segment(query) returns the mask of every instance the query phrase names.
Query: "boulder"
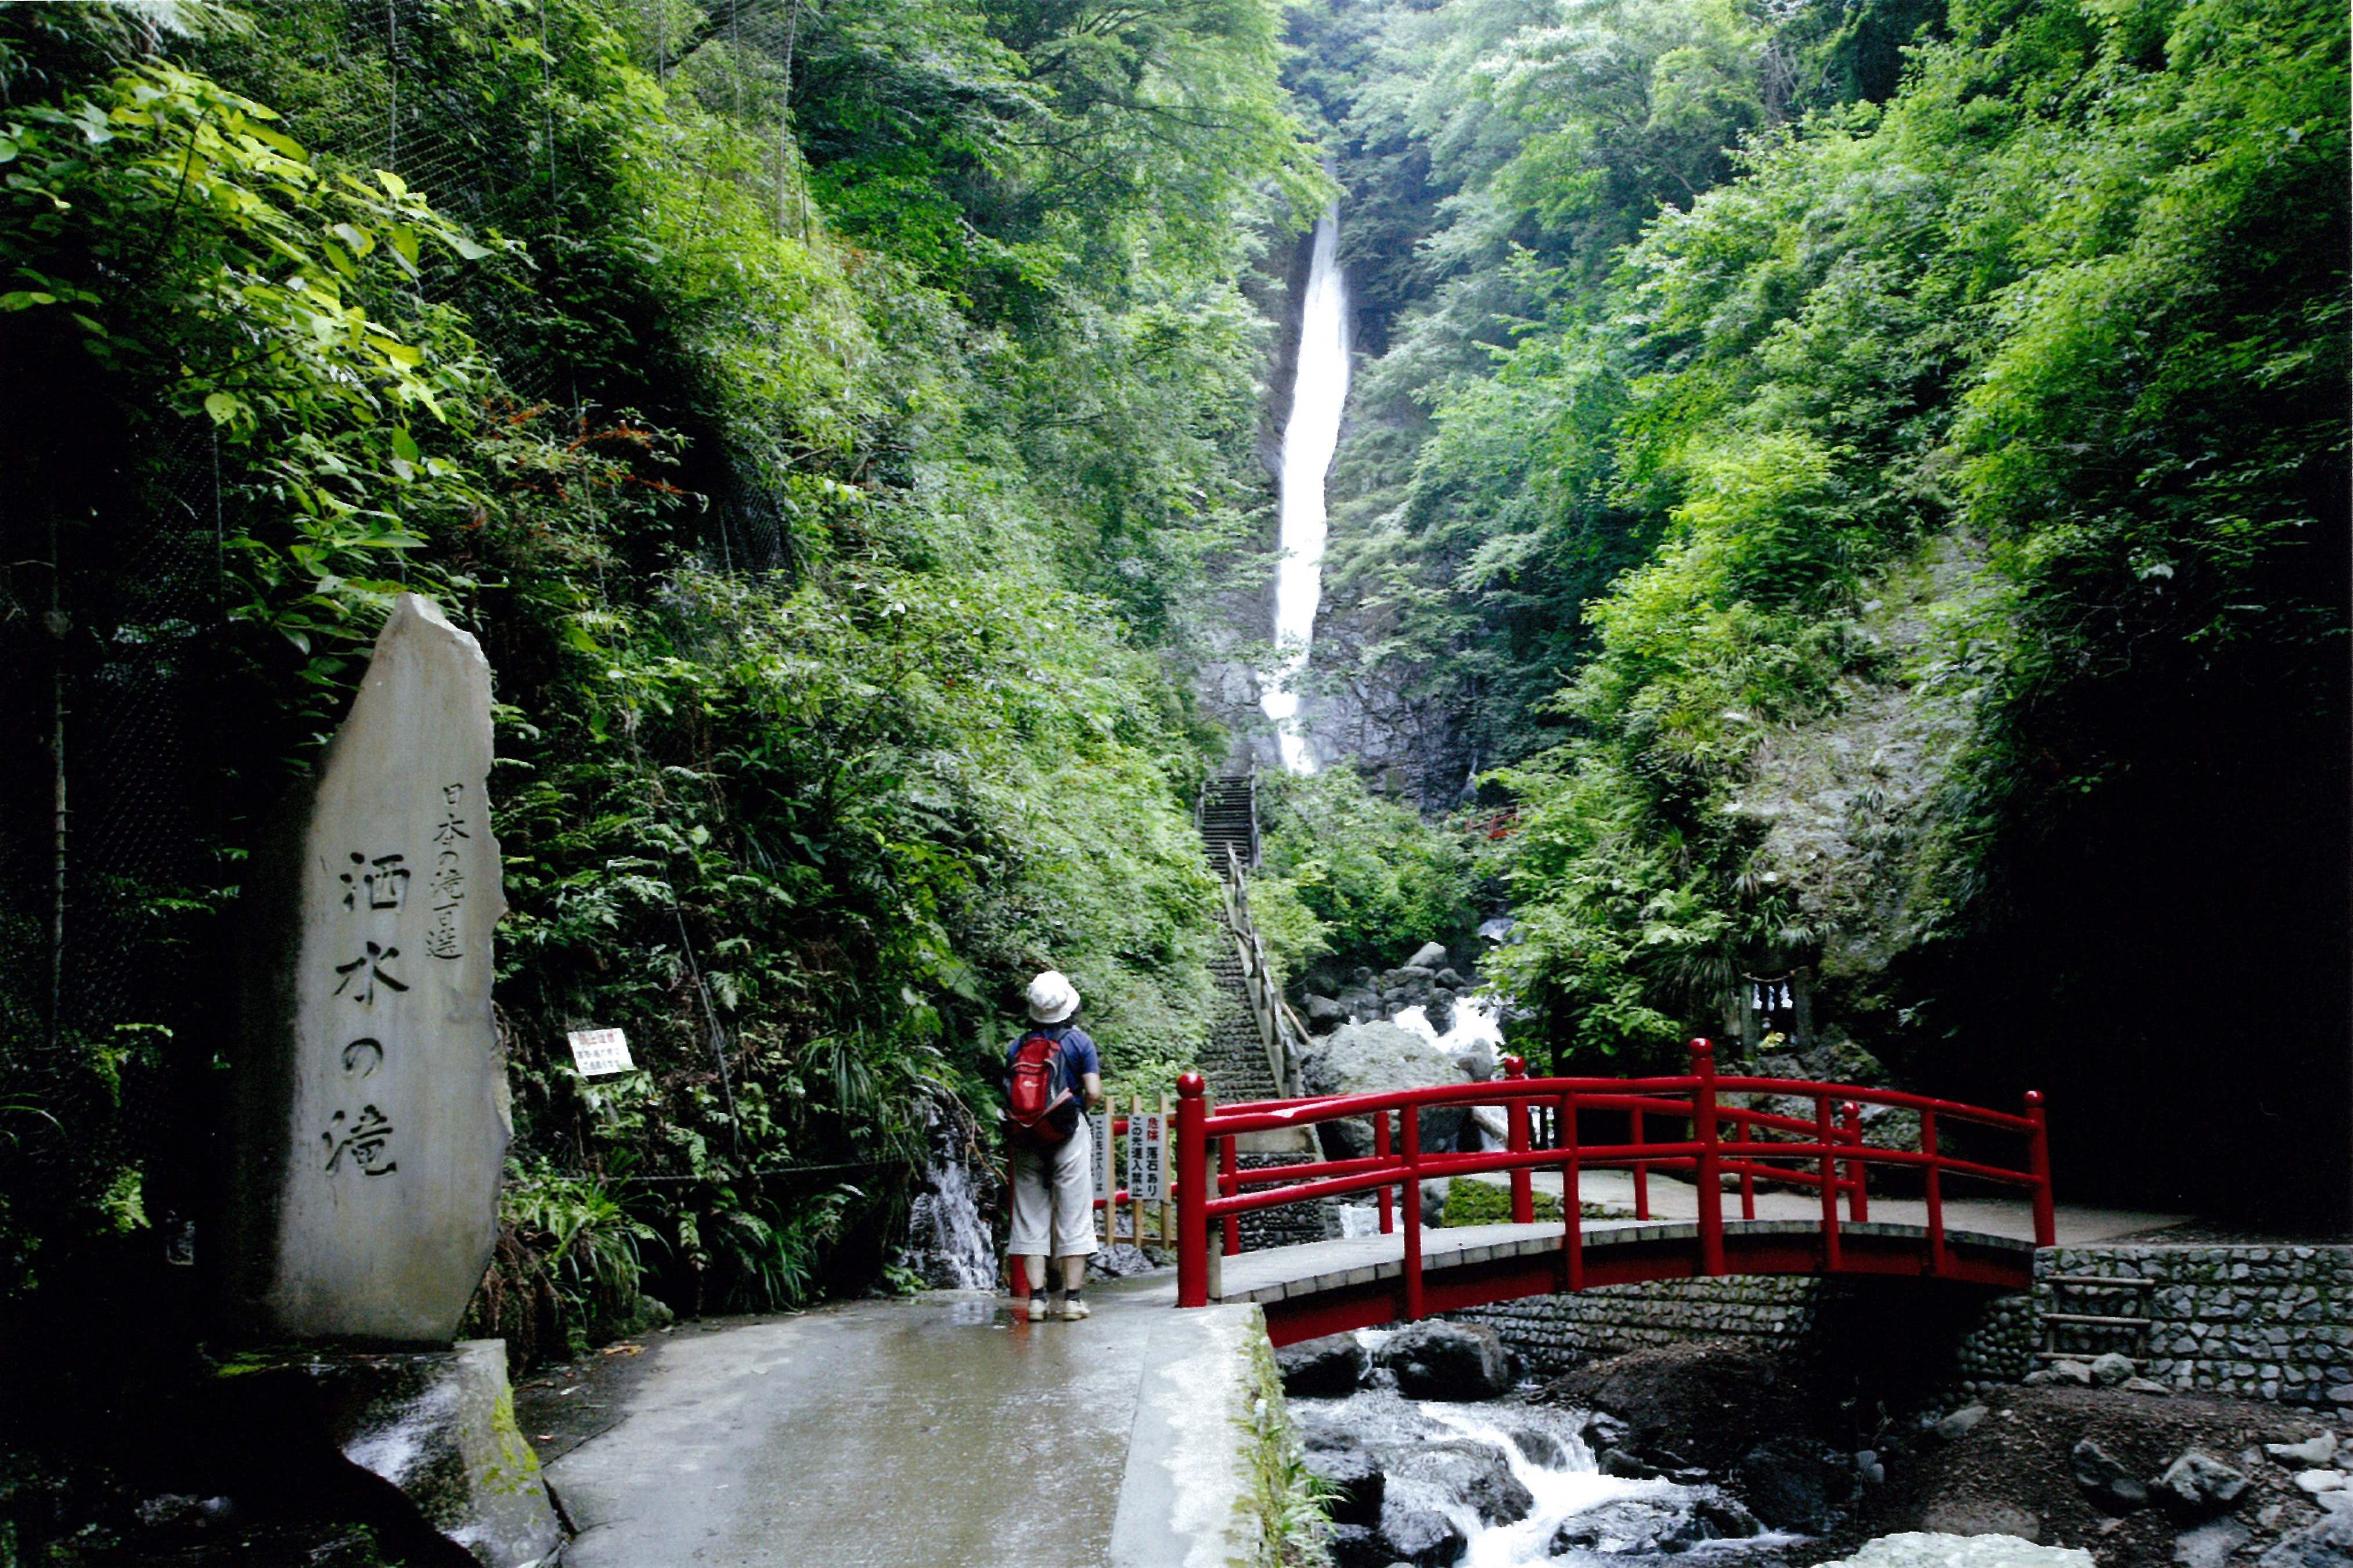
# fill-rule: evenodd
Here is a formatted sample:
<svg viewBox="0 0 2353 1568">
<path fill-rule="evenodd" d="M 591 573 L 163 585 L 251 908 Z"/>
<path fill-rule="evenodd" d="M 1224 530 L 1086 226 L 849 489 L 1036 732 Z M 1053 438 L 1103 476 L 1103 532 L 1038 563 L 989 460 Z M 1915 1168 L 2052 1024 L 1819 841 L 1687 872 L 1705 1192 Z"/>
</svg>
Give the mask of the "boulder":
<svg viewBox="0 0 2353 1568">
<path fill-rule="evenodd" d="M 1556 1436 L 1538 1428 L 1524 1426 L 1510 1430 L 1508 1436 L 1520 1452 L 1530 1463 L 1546 1469 L 1565 1469 L 1568 1468 L 1567 1451 Z"/>
<path fill-rule="evenodd" d="M 2353 1511 L 2330 1510 L 2314 1524 L 2291 1531 L 2257 1560 L 2261 1568 L 2337 1568 L 2353 1560 Z"/>
<path fill-rule="evenodd" d="M 1416 1323 L 1391 1335 L 1376 1354 L 1377 1363 L 1394 1373 L 1400 1393 L 1410 1398 L 1469 1401 L 1495 1398 L 1509 1392 L 1517 1379 L 1515 1359 L 1493 1330 L 1482 1325 L 1431 1321 Z"/>
<path fill-rule="evenodd" d="M 1934 1435 L 1942 1440 L 1952 1441 L 1966 1436 L 1987 1417 L 1989 1411 L 1986 1405 L 1973 1404 L 1956 1410 L 1938 1422 L 1934 1428 Z"/>
<path fill-rule="evenodd" d="M 2177 1458 L 2158 1479 L 2155 1489 L 2158 1500 L 2175 1511 L 2196 1519 L 2227 1511 L 2250 1484 L 2247 1476 L 2232 1466 L 2194 1447 Z"/>
<path fill-rule="evenodd" d="M 2315 1468 L 2298 1472 L 2294 1478 L 2295 1486 L 2306 1494 L 2316 1496 L 2324 1493 L 2346 1490 L 2348 1484 L 2348 1475 L 2346 1471 L 2330 1468 Z"/>
<path fill-rule="evenodd" d="M 1446 1568 L 1461 1560 L 1467 1549 L 1467 1538 L 1452 1519 L 1437 1507 L 1403 1500 L 1393 1493 L 1384 1498 L 1377 1540 L 1390 1561 L 1409 1563 L 1416 1568 Z"/>
<path fill-rule="evenodd" d="M 2071 1453 L 2072 1472 L 2078 1487 L 2094 1505 L 2113 1513 L 2126 1512 L 2145 1505 L 2148 1500 L 2147 1487 L 2131 1469 L 2088 1437 L 2077 1442 Z"/>
<path fill-rule="evenodd" d="M 2171 1559 L 2188 1568 L 2225 1568 L 2233 1554 L 2252 1539 L 2252 1531 L 2233 1520 L 2222 1517 L 2177 1535 Z"/>
<path fill-rule="evenodd" d="M 2137 1376 L 2126 1380 L 2117 1386 L 2124 1392 L 2156 1397 L 2170 1397 L 2174 1392 L 2169 1386 L 2147 1378 Z"/>
<path fill-rule="evenodd" d="M 2094 1568 L 2094 1558 L 2084 1549 L 2038 1545 L 2020 1538 L 2002 1534 L 1959 1535 L 1914 1531 L 1873 1539 L 1850 1556 L 1820 1564 L 1819 1568 Z"/>
<path fill-rule="evenodd" d="M 1301 1058 L 1303 1087 L 1310 1095 L 1362 1094 L 1461 1083 L 1462 1075 L 1454 1059 L 1411 1031 L 1384 1021 L 1344 1025 L 1313 1043 Z M 1424 1149 L 1452 1149 L 1469 1112 L 1466 1107 L 1444 1106 L 1419 1111 L 1419 1139 Z M 1370 1121 L 1352 1120 L 1323 1124 L 1326 1147 L 1338 1157 L 1360 1157 L 1372 1152 Z"/>
<path fill-rule="evenodd" d="M 461 1341 L 449 1349 L 426 1352 L 294 1349 L 248 1355 L 217 1372 L 210 1384 L 225 1460 L 238 1473 L 291 1486 L 323 1514 L 372 1523 L 406 1561 L 451 1564 L 470 1558 L 488 1568 L 546 1562 L 565 1539 L 535 1453 L 516 1425 L 503 1339 Z"/>
<path fill-rule="evenodd" d="M 1370 1367 L 1369 1355 L 1353 1334 L 1343 1333 L 1303 1342 L 1276 1349 L 1275 1357 L 1286 1394 L 1302 1397 L 1340 1397 L 1357 1390 Z"/>
<path fill-rule="evenodd" d="M 1821 1457 L 1801 1442 L 1788 1441 L 1758 1445 L 1739 1460 L 1738 1473 L 1748 1505 L 1757 1517 L 1775 1529 L 1807 1534 L 1818 1533 L 1826 1524 L 1829 1508 L 1834 1500 L 1842 1500 L 1852 1473 L 1850 1467 L 1841 1466 L 1835 1477 Z M 1832 1498 L 1834 1485 L 1841 1495 Z"/>
<path fill-rule="evenodd" d="M 1611 1447 L 1601 1451 L 1597 1461 L 1597 1468 L 1601 1474 L 1625 1479 L 1651 1479 L 1663 1478 L 1665 1472 L 1622 1447 Z"/>
<path fill-rule="evenodd" d="M 2137 1374 L 2137 1369 L 2132 1361 L 2119 1353 L 2108 1352 L 2095 1357 L 2089 1364 L 2088 1370 L 2094 1384 L 2100 1387 L 2118 1386 Z"/>
<path fill-rule="evenodd" d="M 1345 1023 L 1350 1015 L 1340 1000 L 1311 993 L 1303 997 L 1305 1018 L 1312 1031 L 1320 1033 Z"/>
<path fill-rule="evenodd" d="M 1403 967 L 1413 969 L 1422 969 L 1433 972 L 1446 968 L 1450 963 L 1448 951 L 1443 944 L 1430 941 L 1417 950 Z"/>
<path fill-rule="evenodd" d="M 1351 1450 L 1308 1449 L 1303 1458 L 1306 1468 L 1334 1488 L 1327 1516 L 1335 1522 L 1366 1527 L 1377 1527 L 1386 1488 L 1386 1474 L 1366 1453 Z"/>
<path fill-rule="evenodd" d="M 1335 1522 L 1331 1527 L 1327 1543 L 1333 1568 L 1387 1568 L 1392 1558 L 1374 1528 L 1358 1523 Z"/>
<path fill-rule="evenodd" d="M 1535 1507 L 1532 1494 L 1514 1478 L 1504 1452 L 1489 1444 L 1467 1439 L 1438 1439 L 1379 1448 L 1375 1457 L 1388 1474 L 1387 1495 L 1437 1507 L 1469 1509 L 1486 1525 L 1508 1524 L 1525 1517 Z"/>
<path fill-rule="evenodd" d="M 1384 1016 L 1382 1002 L 1377 993 L 1366 987 L 1353 986 L 1341 992 L 1336 1000 L 1341 1015 L 1340 1022 L 1379 1020 Z"/>
<path fill-rule="evenodd" d="M 1678 1538 L 1691 1521 L 1684 1516 L 1660 1502 L 1620 1498 L 1574 1514 L 1558 1527 L 1548 1543 L 1547 1555 L 1557 1557 L 1590 1552 L 1614 1555 L 1621 1553 L 1648 1555 L 1673 1551 L 1688 1542 Z"/>
<path fill-rule="evenodd" d="M 2292 1462 L 2301 1467 L 2325 1465 L 2337 1455 L 2337 1441 L 2334 1433 L 2325 1431 L 2302 1442 L 2272 1442 L 2264 1444 L 2265 1453 L 2283 1462 Z"/>
</svg>

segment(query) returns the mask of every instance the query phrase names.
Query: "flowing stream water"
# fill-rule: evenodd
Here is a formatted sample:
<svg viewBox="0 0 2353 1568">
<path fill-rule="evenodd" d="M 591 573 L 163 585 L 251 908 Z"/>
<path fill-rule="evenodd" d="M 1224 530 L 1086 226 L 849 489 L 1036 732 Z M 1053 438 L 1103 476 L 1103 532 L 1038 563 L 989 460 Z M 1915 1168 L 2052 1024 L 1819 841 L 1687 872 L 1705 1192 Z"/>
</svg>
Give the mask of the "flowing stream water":
<svg viewBox="0 0 2353 1568">
<path fill-rule="evenodd" d="M 1283 553 L 1277 580 L 1274 629 L 1279 656 L 1274 668 L 1262 674 L 1261 709 L 1276 725 L 1282 763 L 1292 773 L 1312 773 L 1316 762 L 1297 724 L 1300 700 L 1292 684 L 1307 664 L 1321 594 L 1321 571 L 1327 534 L 1325 481 L 1335 449 L 1350 375 L 1345 279 L 1336 263 L 1336 207 L 1319 220 L 1314 232 L 1309 280 L 1303 308 L 1293 403 L 1283 433 L 1280 480 L 1280 541 Z"/>
<path fill-rule="evenodd" d="M 1512 1398 L 1485 1405 L 1402 1399 L 1392 1387 L 1373 1387 L 1343 1399 L 1293 1399 L 1310 1448 L 1353 1450 L 1385 1472 L 1387 1495 L 1378 1538 L 1342 1551 L 1343 1561 L 1385 1562 L 1403 1546 L 1429 1542 L 1428 1561 L 1453 1561 L 1461 1568 L 1633 1568 L 1640 1564 L 1712 1563 L 1751 1568 L 1777 1564 L 1798 1538 L 1765 1530 L 1740 1504 L 1707 1479 L 1639 1479 L 1604 1474 L 1596 1460 L 1588 1412 Z M 1414 1514 L 1438 1515 L 1451 1525 L 1461 1544 L 1450 1547 L 1431 1538 L 1432 1526 L 1413 1524 Z M 1388 1336 L 1381 1330 L 1358 1335 L 1370 1347 Z"/>
</svg>

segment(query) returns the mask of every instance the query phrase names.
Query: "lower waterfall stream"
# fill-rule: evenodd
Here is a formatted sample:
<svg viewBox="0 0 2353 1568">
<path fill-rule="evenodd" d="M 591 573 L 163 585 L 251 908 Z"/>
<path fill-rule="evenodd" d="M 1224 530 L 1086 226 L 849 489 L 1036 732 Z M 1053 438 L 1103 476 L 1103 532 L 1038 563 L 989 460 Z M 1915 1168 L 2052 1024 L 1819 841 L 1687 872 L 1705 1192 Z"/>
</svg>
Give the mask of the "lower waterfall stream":
<svg viewBox="0 0 2353 1568">
<path fill-rule="evenodd" d="M 1701 1470 L 1641 1477 L 1604 1472 L 1595 1452 L 1622 1436 L 1622 1423 L 1573 1406 L 1530 1402 L 1525 1389 L 1498 1401 L 1469 1403 L 1408 1398 L 1377 1370 L 1371 1384 L 1344 1397 L 1293 1397 L 1290 1403 L 1315 1470 L 1341 1479 L 1342 1494 L 1333 1505 L 1335 1568 L 1382 1568 L 1398 1562 L 1471 1568 L 1523 1568 L 1705 1562 L 1760 1568 L 1779 1563 L 1801 1538 L 1770 1531 Z M 1389 1331 L 1366 1330 L 1357 1339 L 1375 1350 Z"/>
</svg>

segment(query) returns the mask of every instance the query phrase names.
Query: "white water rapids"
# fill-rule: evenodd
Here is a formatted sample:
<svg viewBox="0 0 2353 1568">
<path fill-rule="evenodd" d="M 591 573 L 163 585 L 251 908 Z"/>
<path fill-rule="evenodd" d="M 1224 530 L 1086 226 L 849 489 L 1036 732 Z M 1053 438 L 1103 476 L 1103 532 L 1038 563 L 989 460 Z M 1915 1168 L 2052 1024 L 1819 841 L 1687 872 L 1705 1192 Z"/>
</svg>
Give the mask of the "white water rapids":
<svg viewBox="0 0 2353 1568">
<path fill-rule="evenodd" d="M 1283 766 L 1293 773 L 1313 773 L 1316 763 L 1298 727 L 1299 697 L 1291 685 L 1307 664 L 1320 598 L 1320 577 L 1327 534 L 1325 481 L 1335 450 L 1350 373 L 1345 282 L 1336 262 L 1336 208 L 1319 220 L 1314 232 L 1310 273 L 1303 308 L 1292 409 L 1284 428 L 1280 475 L 1280 542 L 1283 553 L 1278 571 L 1274 625 L 1278 663 L 1262 677 L 1261 709 L 1276 725 Z"/>
</svg>

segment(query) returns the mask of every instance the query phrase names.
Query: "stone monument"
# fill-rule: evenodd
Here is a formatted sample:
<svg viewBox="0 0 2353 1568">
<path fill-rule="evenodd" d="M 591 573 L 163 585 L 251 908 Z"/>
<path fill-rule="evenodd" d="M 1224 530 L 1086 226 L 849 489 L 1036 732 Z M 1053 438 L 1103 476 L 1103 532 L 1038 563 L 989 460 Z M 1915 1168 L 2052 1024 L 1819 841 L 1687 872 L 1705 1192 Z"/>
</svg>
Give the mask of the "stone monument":
<svg viewBox="0 0 2353 1568">
<path fill-rule="evenodd" d="M 533 1563 L 554 1548 L 559 1535 L 530 1450 L 512 1431 L 500 1341 L 451 1348 L 460 1321 L 491 1259 L 510 1121 L 504 1059 L 491 1017 L 492 928 L 505 910 L 486 785 L 492 752 L 490 669 L 478 643 L 419 595 L 401 595 L 375 643 L 368 673 L 312 779 L 291 792 L 257 852 L 244 897 L 245 986 L 232 1099 L 232 1159 L 221 1270 L 230 1326 L 251 1343 L 290 1348 L 274 1358 L 284 1373 L 307 1380 L 336 1415 L 327 1426 L 344 1458 L 406 1489 L 435 1528 L 489 1563 Z M 450 1486 L 446 1464 L 429 1499 L 389 1456 L 420 1451 L 419 1410 L 447 1413 L 441 1448 L 462 1472 L 482 1471 L 471 1486 Z"/>
</svg>

